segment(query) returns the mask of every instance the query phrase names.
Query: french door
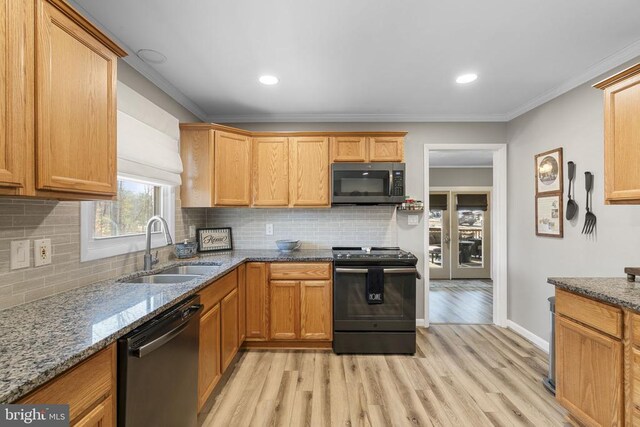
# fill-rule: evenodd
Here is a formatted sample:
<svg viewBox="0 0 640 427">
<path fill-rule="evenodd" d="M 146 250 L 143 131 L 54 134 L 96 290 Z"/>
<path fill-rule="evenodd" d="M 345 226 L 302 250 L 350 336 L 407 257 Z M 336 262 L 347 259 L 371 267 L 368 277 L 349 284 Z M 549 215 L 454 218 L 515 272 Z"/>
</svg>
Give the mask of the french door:
<svg viewBox="0 0 640 427">
<path fill-rule="evenodd" d="M 490 246 L 490 193 L 486 191 L 432 191 L 430 195 L 429 228 L 428 232 L 429 250 L 428 254 L 430 278 L 443 280 L 450 279 L 491 279 Z"/>
</svg>

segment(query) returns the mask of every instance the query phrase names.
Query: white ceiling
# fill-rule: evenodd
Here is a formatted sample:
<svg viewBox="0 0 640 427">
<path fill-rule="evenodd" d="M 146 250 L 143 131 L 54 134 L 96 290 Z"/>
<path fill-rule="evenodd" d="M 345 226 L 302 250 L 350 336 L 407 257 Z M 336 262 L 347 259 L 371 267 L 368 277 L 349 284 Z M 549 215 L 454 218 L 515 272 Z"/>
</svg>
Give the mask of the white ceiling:
<svg viewBox="0 0 640 427">
<path fill-rule="evenodd" d="M 467 168 L 475 167 L 484 168 L 491 168 L 493 165 L 493 151 L 487 150 L 447 150 L 437 151 L 429 151 L 429 164 L 430 168 L 454 168 L 452 167 Z"/>
<path fill-rule="evenodd" d="M 157 49 L 169 58 L 164 64 L 149 66 L 131 54 L 127 61 L 202 119 L 223 122 L 272 121 L 506 121 L 640 54 L 640 0 L 484 0 L 398 0 L 206 0 L 71 0 L 131 52 L 143 49 Z M 456 75 L 475 71 L 480 79 L 462 87 L 454 82 Z M 279 76 L 280 84 L 267 88 L 256 81 L 263 73 Z"/>
</svg>

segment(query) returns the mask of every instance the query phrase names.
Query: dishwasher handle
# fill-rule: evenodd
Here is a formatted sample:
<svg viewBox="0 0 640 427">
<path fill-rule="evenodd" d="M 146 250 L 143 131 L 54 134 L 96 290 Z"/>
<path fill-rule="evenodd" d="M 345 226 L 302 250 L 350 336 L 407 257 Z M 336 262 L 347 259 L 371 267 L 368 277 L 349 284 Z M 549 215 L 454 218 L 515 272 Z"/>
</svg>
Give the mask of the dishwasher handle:
<svg viewBox="0 0 640 427">
<path fill-rule="evenodd" d="M 134 349 L 130 349 L 130 354 L 138 358 L 141 358 L 149 354 L 170 341 L 181 333 L 188 325 L 191 319 L 202 311 L 205 305 L 201 304 L 197 304 L 191 306 L 182 313 L 182 320 L 180 324 L 165 333 L 159 337 Z"/>
</svg>

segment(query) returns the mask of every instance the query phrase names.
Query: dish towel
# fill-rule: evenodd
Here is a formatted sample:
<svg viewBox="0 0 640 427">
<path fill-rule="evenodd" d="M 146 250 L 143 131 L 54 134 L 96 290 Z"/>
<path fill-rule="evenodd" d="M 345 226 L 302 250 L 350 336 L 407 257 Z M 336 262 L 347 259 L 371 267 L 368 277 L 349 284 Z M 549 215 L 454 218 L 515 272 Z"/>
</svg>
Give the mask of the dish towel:
<svg viewBox="0 0 640 427">
<path fill-rule="evenodd" d="M 384 301 L 384 269 L 381 267 L 369 267 L 367 274 L 366 286 L 367 304 L 382 304 Z"/>
</svg>

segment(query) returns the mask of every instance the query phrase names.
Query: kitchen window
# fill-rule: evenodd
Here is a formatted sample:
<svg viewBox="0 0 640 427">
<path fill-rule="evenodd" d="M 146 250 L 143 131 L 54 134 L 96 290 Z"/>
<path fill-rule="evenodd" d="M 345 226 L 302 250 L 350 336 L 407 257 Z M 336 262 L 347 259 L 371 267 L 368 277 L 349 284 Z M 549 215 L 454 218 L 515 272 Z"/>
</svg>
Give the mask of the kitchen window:
<svg viewBox="0 0 640 427">
<path fill-rule="evenodd" d="M 172 236 L 175 236 L 175 191 L 174 187 L 157 183 L 123 177 L 119 177 L 117 199 L 113 201 L 82 202 L 81 211 L 81 261 L 86 261 L 98 259 L 144 250 L 146 246 L 146 224 L 149 218 L 155 215 L 159 215 L 166 219 Z M 152 233 L 152 248 L 166 246 L 159 224 L 155 224 Z"/>
</svg>

